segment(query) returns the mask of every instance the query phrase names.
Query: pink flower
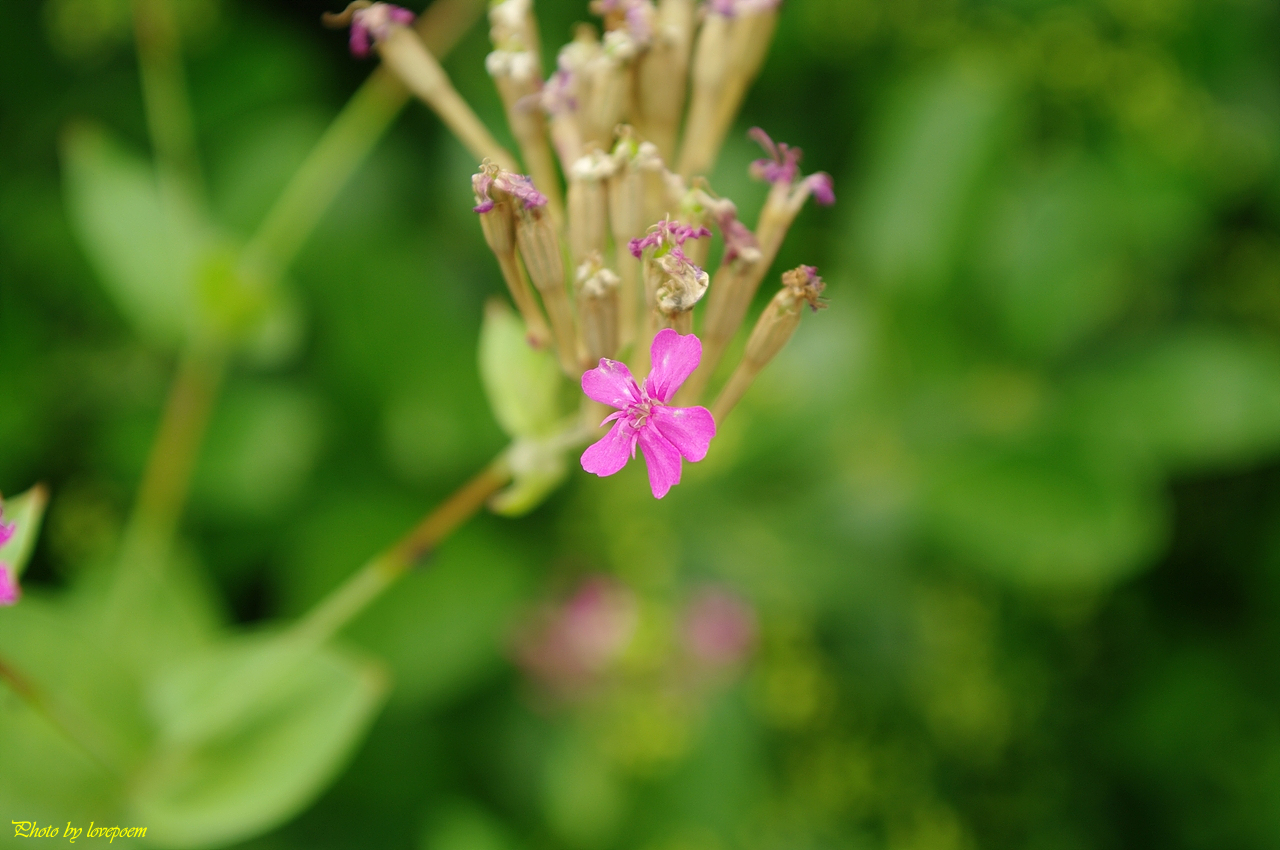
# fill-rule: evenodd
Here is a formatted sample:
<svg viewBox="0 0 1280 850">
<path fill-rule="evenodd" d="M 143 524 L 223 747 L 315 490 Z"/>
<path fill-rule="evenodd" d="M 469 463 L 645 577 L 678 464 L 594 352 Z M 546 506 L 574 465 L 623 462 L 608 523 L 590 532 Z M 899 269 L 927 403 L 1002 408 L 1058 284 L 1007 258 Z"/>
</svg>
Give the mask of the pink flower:
<svg viewBox="0 0 1280 850">
<path fill-rule="evenodd" d="M 571 598 L 560 604 L 542 608 L 530 622 L 519 630 L 515 652 L 517 661 L 534 677 L 553 690 L 564 692 L 580 690 L 594 682 L 624 652 L 634 636 L 638 615 L 636 598 L 628 588 L 607 577 L 597 576 L 585 581 Z"/>
<path fill-rule="evenodd" d="M 704 589 L 692 601 L 685 614 L 684 631 L 685 642 L 692 655 L 701 662 L 714 667 L 733 666 L 746 658 L 755 643 L 757 628 L 755 612 L 749 604 L 727 590 L 712 587 Z"/>
<path fill-rule="evenodd" d="M 0 606 L 11 606 L 17 603 L 21 595 L 21 591 L 16 577 L 8 565 L 0 562 Z"/>
<path fill-rule="evenodd" d="M 679 408 L 667 405 L 679 388 L 700 363 L 702 348 L 696 335 L 682 335 L 670 328 L 657 332 L 651 347 L 652 370 L 639 387 L 625 364 L 602 358 L 598 367 L 582 374 L 583 392 L 592 399 L 618 409 L 603 422 L 615 421 L 609 433 L 582 453 L 581 464 L 586 471 L 602 477 L 617 473 L 634 456 L 637 443 L 643 452 L 653 495 L 660 500 L 681 478 L 682 458 L 696 463 L 704 458 L 716 429 L 712 415 L 703 407 Z"/>
<path fill-rule="evenodd" d="M 365 58 L 369 53 L 371 42 L 380 42 L 390 35 L 392 24 L 406 26 L 412 23 L 415 15 L 407 9 L 386 3 L 376 2 L 366 7 L 351 9 L 350 42 L 350 49 L 353 55 L 359 58 Z"/>
</svg>

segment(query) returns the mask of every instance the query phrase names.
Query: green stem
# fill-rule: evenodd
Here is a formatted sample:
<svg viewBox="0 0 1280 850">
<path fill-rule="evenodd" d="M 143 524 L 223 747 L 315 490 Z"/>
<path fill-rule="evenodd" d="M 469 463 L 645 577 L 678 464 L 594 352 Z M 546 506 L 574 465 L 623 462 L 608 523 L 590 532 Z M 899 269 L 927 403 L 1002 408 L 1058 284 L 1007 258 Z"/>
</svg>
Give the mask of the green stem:
<svg viewBox="0 0 1280 850">
<path fill-rule="evenodd" d="M 123 625 L 141 590 L 162 574 L 182 509 L 187 497 L 198 454 L 225 368 L 225 358 L 221 353 L 192 347 L 183 355 L 168 396 L 157 434 L 151 448 L 136 502 L 123 536 L 119 567 L 108 610 L 110 621 Z"/>
<path fill-rule="evenodd" d="M 173 198 L 185 193 L 198 198 L 202 193 L 202 182 L 195 141 L 194 123 L 186 94 L 186 82 L 181 60 L 179 33 L 170 0 L 133 0 L 133 14 L 138 61 L 147 122 L 152 141 L 161 185 L 166 197 Z"/>
<path fill-rule="evenodd" d="M 317 646 L 334 635 L 411 568 L 429 554 L 455 530 L 483 507 L 487 500 L 511 479 L 504 456 L 500 456 L 425 517 L 394 545 L 376 555 L 292 628 L 292 632 L 298 639 Z"/>
<path fill-rule="evenodd" d="M 409 90 L 385 68 L 378 67 L 351 98 L 301 165 L 263 221 L 245 251 L 246 263 L 278 273 L 289 265 L 336 196 L 367 157 L 410 98 Z M 419 18 L 414 28 L 434 55 L 444 57 L 481 14 L 482 0 L 437 0 Z"/>
</svg>

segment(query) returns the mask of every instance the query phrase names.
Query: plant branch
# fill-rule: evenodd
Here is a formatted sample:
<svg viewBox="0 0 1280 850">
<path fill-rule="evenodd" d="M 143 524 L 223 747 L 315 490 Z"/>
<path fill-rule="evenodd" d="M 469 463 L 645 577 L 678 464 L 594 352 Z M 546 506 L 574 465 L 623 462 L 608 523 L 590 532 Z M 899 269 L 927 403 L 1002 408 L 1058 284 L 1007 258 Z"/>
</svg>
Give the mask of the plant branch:
<svg viewBox="0 0 1280 850">
<path fill-rule="evenodd" d="M 202 181 L 195 141 L 194 123 L 186 93 L 186 83 L 180 55 L 180 36 L 170 0 L 133 0 L 132 7 L 140 77 L 149 132 L 151 136 L 162 190 L 168 200 L 186 193 L 197 198 L 202 194 Z"/>
<path fill-rule="evenodd" d="M 141 585 L 161 575 L 189 489 L 192 476 L 217 393 L 225 372 L 225 357 L 220 353 L 191 348 L 182 357 L 164 409 L 158 431 L 151 448 L 135 505 L 124 533 L 119 568 L 109 610 L 117 620 L 127 612 Z"/>
<path fill-rule="evenodd" d="M 455 530 L 479 511 L 493 494 L 503 487 L 511 478 L 504 456 L 500 456 L 427 515 L 400 540 L 371 559 L 355 574 L 335 590 L 293 628 L 295 636 L 319 644 L 328 639 L 349 622 L 401 576 L 426 557 Z"/>
</svg>

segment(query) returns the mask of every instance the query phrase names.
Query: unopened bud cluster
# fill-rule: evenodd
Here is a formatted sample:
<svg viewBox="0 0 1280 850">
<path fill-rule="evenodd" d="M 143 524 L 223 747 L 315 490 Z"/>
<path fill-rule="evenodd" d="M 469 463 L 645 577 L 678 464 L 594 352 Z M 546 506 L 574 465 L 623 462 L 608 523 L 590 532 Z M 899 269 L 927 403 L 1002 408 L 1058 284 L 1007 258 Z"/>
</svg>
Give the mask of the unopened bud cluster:
<svg viewBox="0 0 1280 850">
<path fill-rule="evenodd" d="M 485 164 L 472 180 L 481 227 L 528 330 L 529 342 L 554 350 L 564 371 L 575 379 L 603 358 L 627 358 L 637 375 L 646 372 L 654 335 L 665 329 L 701 337 L 702 363 L 680 391 L 681 403 L 695 403 L 704 392 L 727 347 L 739 329 L 797 214 L 810 196 L 823 205 L 835 202 L 830 176 L 800 174 L 801 150 L 775 141 L 757 127 L 750 134 L 766 153 L 749 171 L 772 188 L 754 226 L 740 220 L 736 204 L 714 192 L 707 178 L 746 92 L 761 67 L 776 26 L 779 0 L 591 0 L 589 10 L 601 18 L 600 27 L 582 23 L 546 69 L 532 0 L 500 0 L 489 5 L 490 33 L 494 49 L 485 63 L 500 96 L 522 166 L 496 142 L 461 99 L 414 32 L 384 4 L 363 4 L 349 16 L 373 42 L 380 55 Z M 769 341 L 748 346 L 753 375 L 795 330 L 789 309 L 776 300 L 769 308 Z M 723 244 L 719 267 L 707 269 L 714 233 Z M 801 302 L 817 304 L 816 296 L 795 295 Z M 798 291 L 789 281 L 782 293 Z"/>
</svg>

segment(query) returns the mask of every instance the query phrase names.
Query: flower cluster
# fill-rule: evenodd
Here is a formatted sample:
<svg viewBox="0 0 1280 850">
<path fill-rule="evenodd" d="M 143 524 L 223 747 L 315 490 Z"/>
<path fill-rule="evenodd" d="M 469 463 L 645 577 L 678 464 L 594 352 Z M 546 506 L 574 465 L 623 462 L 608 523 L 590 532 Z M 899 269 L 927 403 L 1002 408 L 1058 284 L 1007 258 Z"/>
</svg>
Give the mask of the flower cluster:
<svg viewBox="0 0 1280 850">
<path fill-rule="evenodd" d="M 726 386 L 710 408 L 698 406 L 797 214 L 810 196 L 824 206 L 836 200 L 829 174 L 800 175 L 801 152 L 756 128 L 749 134 L 768 154 L 750 165 L 751 175 L 772 185 L 754 228 L 740 220 L 736 204 L 714 192 L 707 178 L 747 90 L 761 67 L 776 25 L 779 0 L 708 0 L 700 11 L 693 2 L 655 4 L 650 0 L 590 0 L 590 10 L 602 18 L 602 30 L 583 24 L 555 57 L 553 74 L 544 80 L 541 42 L 531 0 L 495 0 L 488 11 L 494 49 L 485 63 L 504 105 L 518 157 L 502 150 L 395 8 L 378 2 L 350 9 L 353 45 L 372 39 L 387 66 L 432 108 L 484 164 L 473 178 L 474 209 L 534 348 L 552 349 L 568 379 L 580 382 L 586 395 L 579 428 L 594 432 L 606 405 L 617 411 L 604 419 L 610 430 L 582 454 L 582 467 L 600 476 L 619 471 L 639 448 L 645 458 L 653 494 L 660 499 L 680 480 L 682 462 L 705 458 L 716 427 L 761 365 L 753 360 L 748 377 Z M 794 328 L 791 312 L 770 318 L 769 340 L 785 339 Z M 725 243 L 718 269 L 708 270 L 713 230 Z M 777 351 L 773 344 L 753 351 Z"/>
</svg>

